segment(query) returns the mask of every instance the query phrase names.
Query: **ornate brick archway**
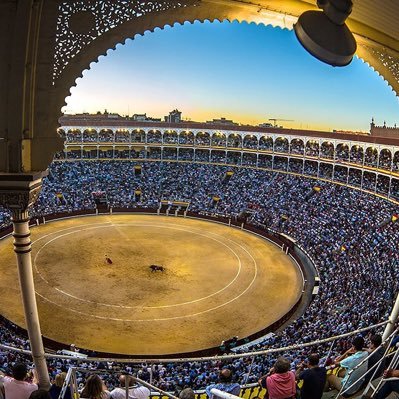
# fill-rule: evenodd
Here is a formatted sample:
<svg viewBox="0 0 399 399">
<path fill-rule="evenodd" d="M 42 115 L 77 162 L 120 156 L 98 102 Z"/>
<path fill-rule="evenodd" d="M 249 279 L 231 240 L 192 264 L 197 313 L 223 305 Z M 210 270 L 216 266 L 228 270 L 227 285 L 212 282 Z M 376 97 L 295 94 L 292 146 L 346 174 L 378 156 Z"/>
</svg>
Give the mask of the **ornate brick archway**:
<svg viewBox="0 0 399 399">
<path fill-rule="evenodd" d="M 315 6 L 316 0 L 258 0 L 254 2 L 247 0 L 1 0 L 0 6 L 0 204 L 12 210 L 15 243 L 14 247 L 17 257 L 20 283 L 33 358 L 39 374 L 40 386 L 50 387 L 36 304 L 30 253 L 31 249 L 28 209 L 39 193 L 43 175 L 55 152 L 62 150 L 63 142 L 57 135 L 58 121 L 62 107 L 71 87 L 84 70 L 101 55 L 118 44 L 146 31 L 176 23 L 210 20 L 234 20 L 270 24 L 290 28 L 301 13 Z M 357 0 L 355 6 L 359 11 L 347 22 L 358 40 L 358 54 L 385 78 L 395 91 L 399 94 L 399 31 L 397 27 L 399 4 L 390 0 Z"/>
<path fill-rule="evenodd" d="M 8 62 L 1 61 L 0 74 L 6 86 L 0 92 L 0 170 L 12 172 L 45 170 L 54 153 L 62 148 L 62 142 L 56 133 L 60 111 L 76 80 L 90 64 L 120 43 L 138 34 L 178 23 L 211 20 L 234 20 L 269 24 L 290 29 L 302 12 L 315 6 L 311 0 L 278 1 L 262 0 L 259 4 L 235 0 L 112 0 L 8 0 L 0 4 L 0 31 L 6 39 L 0 45 L 0 59 Z M 368 63 L 385 78 L 395 91 L 399 93 L 399 42 L 369 26 L 351 19 L 348 23 L 358 40 L 358 55 Z"/>
</svg>

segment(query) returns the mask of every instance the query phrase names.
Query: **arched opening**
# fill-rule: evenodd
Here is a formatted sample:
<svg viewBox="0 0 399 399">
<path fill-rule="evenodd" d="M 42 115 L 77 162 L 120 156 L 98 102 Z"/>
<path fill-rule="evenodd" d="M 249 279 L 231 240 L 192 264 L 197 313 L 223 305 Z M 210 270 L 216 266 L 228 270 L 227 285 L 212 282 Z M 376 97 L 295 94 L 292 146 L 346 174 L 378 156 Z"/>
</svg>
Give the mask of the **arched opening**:
<svg viewBox="0 0 399 399">
<path fill-rule="evenodd" d="M 365 156 L 365 162 L 364 160 L 365 165 L 370 166 L 376 167 L 378 162 L 378 152 L 377 148 L 373 147 L 369 147 L 366 149 Z"/>
<path fill-rule="evenodd" d="M 114 134 L 112 130 L 110 129 L 101 129 L 98 135 L 98 141 L 101 142 L 114 142 Z"/>
<path fill-rule="evenodd" d="M 275 140 L 274 151 L 277 152 L 288 153 L 289 151 L 289 146 L 288 139 L 284 137 L 279 137 Z"/>
<path fill-rule="evenodd" d="M 193 145 L 194 143 L 194 136 L 193 132 L 189 131 L 184 131 L 179 133 L 179 144 L 182 145 Z"/>
<path fill-rule="evenodd" d="M 289 150 L 288 139 L 284 137 L 277 137 L 277 138 L 274 144 L 274 152 L 284 152 L 288 153 Z"/>
<path fill-rule="evenodd" d="M 70 129 L 72 130 L 68 130 L 66 134 L 66 139 L 67 143 L 74 143 L 81 142 L 82 140 L 82 134 L 80 130 L 78 129 Z"/>
<path fill-rule="evenodd" d="M 254 135 L 247 135 L 244 137 L 243 144 L 243 148 L 250 149 L 257 149 L 258 147 L 258 140 L 256 136 Z"/>
<path fill-rule="evenodd" d="M 364 160 L 364 153 L 363 148 L 359 145 L 355 145 L 351 147 L 350 158 L 351 162 L 354 163 L 361 165 L 363 164 Z"/>
<path fill-rule="evenodd" d="M 348 145 L 344 143 L 341 143 L 336 146 L 336 159 L 342 161 L 348 161 L 349 159 L 349 149 Z"/>
<path fill-rule="evenodd" d="M 301 139 L 292 139 L 290 145 L 290 152 L 293 154 L 298 154 L 303 155 L 304 153 L 304 141 Z"/>
<path fill-rule="evenodd" d="M 212 135 L 211 144 L 212 147 L 226 147 L 226 136 L 224 133 L 220 132 L 217 132 Z"/>
<path fill-rule="evenodd" d="M 242 148 L 242 137 L 238 134 L 234 133 L 229 135 L 227 141 L 227 145 L 228 147 L 237 148 Z"/>
<path fill-rule="evenodd" d="M 86 143 L 94 143 L 98 141 L 98 134 L 96 130 L 94 129 L 85 129 L 83 133 L 83 141 Z"/>
<path fill-rule="evenodd" d="M 386 170 L 391 170 L 392 164 L 392 154 L 390 150 L 386 149 L 382 149 L 379 156 L 379 167 Z"/>
<path fill-rule="evenodd" d="M 150 130 L 147 134 L 147 143 L 152 144 L 161 144 L 162 142 L 162 133 L 158 130 L 152 129 L 154 130 Z"/>
<path fill-rule="evenodd" d="M 146 141 L 145 137 L 146 135 L 144 130 L 136 129 L 131 132 L 131 142 L 134 143 L 143 143 L 143 145 Z"/>
<path fill-rule="evenodd" d="M 328 141 L 321 143 L 320 151 L 320 155 L 322 158 L 333 159 L 334 159 L 334 145 L 332 142 Z"/>
<path fill-rule="evenodd" d="M 178 142 L 178 136 L 176 131 L 170 130 L 166 130 L 164 133 L 164 144 L 177 144 Z"/>
<path fill-rule="evenodd" d="M 209 147 L 210 145 L 210 134 L 207 132 L 199 132 L 195 137 L 195 145 L 198 146 L 204 146 Z"/>
<path fill-rule="evenodd" d="M 319 153 L 319 145 L 318 141 L 314 140 L 308 140 L 306 143 L 306 151 L 305 149 L 306 156 L 317 157 L 318 157 Z"/>
<path fill-rule="evenodd" d="M 398 171 L 399 169 L 399 151 L 397 151 L 394 153 L 393 162 L 393 169 L 394 171 Z"/>
<path fill-rule="evenodd" d="M 118 143 L 129 143 L 130 141 L 130 134 L 128 130 L 126 129 L 120 129 L 122 130 L 117 130 L 115 133 L 115 142 Z"/>
<path fill-rule="evenodd" d="M 262 150 L 272 151 L 273 149 L 273 141 L 272 137 L 264 136 L 262 136 L 259 141 L 259 149 Z"/>
</svg>

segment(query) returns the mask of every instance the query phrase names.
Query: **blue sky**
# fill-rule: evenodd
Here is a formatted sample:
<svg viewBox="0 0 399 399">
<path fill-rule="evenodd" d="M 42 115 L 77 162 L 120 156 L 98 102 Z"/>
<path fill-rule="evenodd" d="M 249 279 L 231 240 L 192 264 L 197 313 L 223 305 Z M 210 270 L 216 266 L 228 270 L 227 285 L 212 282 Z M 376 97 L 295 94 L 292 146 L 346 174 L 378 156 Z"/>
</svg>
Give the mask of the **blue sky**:
<svg viewBox="0 0 399 399">
<path fill-rule="evenodd" d="M 183 112 L 183 117 L 198 121 L 208 120 L 222 116 L 243 123 L 258 124 L 272 118 L 290 119 L 295 122 L 280 122 L 287 127 L 322 129 L 368 130 L 372 115 L 380 125 L 385 119 L 390 126 L 399 122 L 399 103 L 395 94 L 383 79 L 356 57 L 350 66 L 343 68 L 334 68 L 324 64 L 310 56 L 300 45 L 291 31 L 254 24 L 224 22 L 177 25 L 136 37 L 110 51 L 88 70 L 73 89 L 64 111 L 69 113 L 92 112 L 105 109 L 122 114 L 145 113 L 150 116 L 163 116 L 176 107 Z"/>
</svg>

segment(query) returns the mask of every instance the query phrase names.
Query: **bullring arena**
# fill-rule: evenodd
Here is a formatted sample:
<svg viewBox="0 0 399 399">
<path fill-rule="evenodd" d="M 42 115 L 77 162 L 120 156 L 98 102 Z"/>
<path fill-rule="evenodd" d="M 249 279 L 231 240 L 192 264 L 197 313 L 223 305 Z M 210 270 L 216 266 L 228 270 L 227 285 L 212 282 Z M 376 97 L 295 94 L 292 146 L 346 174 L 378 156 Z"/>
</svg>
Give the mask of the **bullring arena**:
<svg viewBox="0 0 399 399">
<path fill-rule="evenodd" d="M 66 219 L 48 223 L 32 229 L 33 248 L 32 252 L 34 276 L 43 335 L 53 340 L 97 351 L 122 354 L 157 355 L 199 351 L 220 345 L 221 341 L 236 335 L 242 338 L 260 331 L 283 317 L 298 302 L 303 290 L 303 275 L 297 264 L 277 246 L 263 238 L 236 228 L 200 220 L 152 215 L 118 215 L 117 214 Z M 2 300 L 0 304 L 0 314 L 24 328 L 24 320 L 16 268 L 8 266 L 14 263 L 14 255 L 11 250 L 11 237 L 0 242 Z M 164 271 L 151 271 L 150 265 L 164 266 Z"/>
</svg>

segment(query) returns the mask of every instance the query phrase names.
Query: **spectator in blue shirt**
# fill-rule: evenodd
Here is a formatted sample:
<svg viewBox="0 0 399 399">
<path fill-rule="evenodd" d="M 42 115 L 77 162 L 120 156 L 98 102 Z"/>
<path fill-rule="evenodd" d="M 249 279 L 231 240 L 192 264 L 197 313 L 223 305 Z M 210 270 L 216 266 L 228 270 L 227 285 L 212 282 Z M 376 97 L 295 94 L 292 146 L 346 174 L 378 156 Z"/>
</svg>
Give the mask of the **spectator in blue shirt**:
<svg viewBox="0 0 399 399">
<path fill-rule="evenodd" d="M 232 382 L 233 378 L 233 374 L 231 370 L 227 369 L 222 369 L 219 376 L 219 383 L 213 384 L 206 387 L 206 393 L 209 399 L 213 399 L 214 395 L 211 393 L 211 389 L 215 388 L 216 389 L 229 393 L 234 395 L 239 396 L 241 388 L 238 383 Z"/>
</svg>

